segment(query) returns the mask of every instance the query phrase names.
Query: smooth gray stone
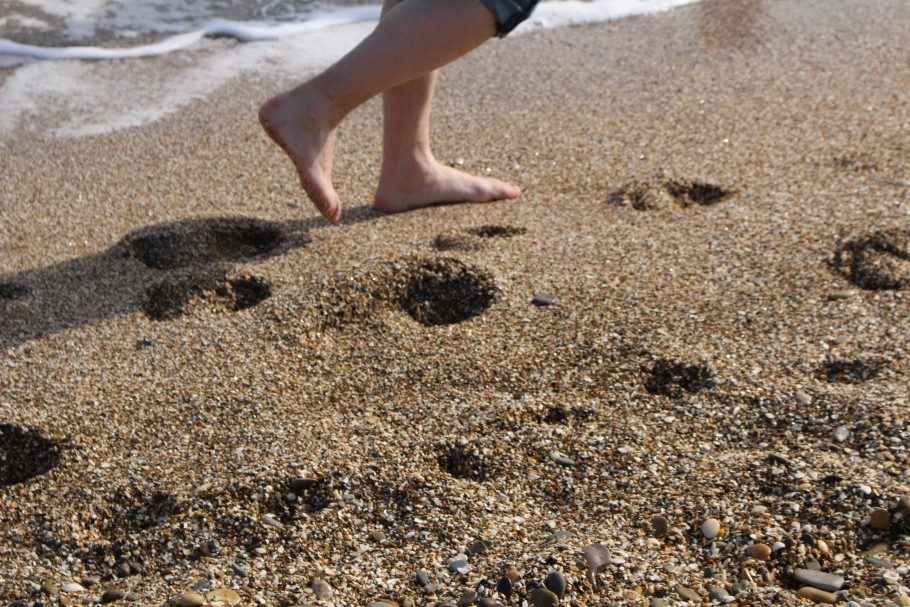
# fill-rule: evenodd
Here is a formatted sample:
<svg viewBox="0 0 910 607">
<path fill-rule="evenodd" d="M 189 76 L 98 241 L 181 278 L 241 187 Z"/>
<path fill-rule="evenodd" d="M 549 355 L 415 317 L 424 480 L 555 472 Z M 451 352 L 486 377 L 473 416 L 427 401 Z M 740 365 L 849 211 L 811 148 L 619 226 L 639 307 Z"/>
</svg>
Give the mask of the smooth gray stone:
<svg viewBox="0 0 910 607">
<path fill-rule="evenodd" d="M 719 601 L 725 601 L 730 594 L 724 589 L 716 586 L 711 586 L 707 588 L 707 590 L 709 595 L 712 600 Z"/>
<path fill-rule="evenodd" d="M 820 571 L 816 571 L 809 569 L 798 569 L 793 572 L 793 576 L 799 583 L 829 592 L 836 592 L 841 589 L 844 584 L 845 580 L 840 576 Z"/>
</svg>

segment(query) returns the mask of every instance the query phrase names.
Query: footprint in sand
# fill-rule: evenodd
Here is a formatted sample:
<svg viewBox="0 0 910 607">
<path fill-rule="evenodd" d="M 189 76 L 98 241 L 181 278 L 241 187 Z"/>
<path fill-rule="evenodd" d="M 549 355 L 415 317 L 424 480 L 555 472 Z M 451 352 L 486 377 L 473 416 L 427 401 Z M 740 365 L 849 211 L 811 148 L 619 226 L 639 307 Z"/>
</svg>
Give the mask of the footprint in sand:
<svg viewBox="0 0 910 607">
<path fill-rule="evenodd" d="M 265 279 L 254 275 L 246 275 L 230 278 L 201 274 L 184 274 L 165 278 L 147 289 L 141 308 L 148 318 L 158 321 L 174 319 L 189 313 L 194 307 L 204 304 L 228 311 L 238 311 L 252 307 L 263 301 L 271 296 L 271 287 Z"/>
<path fill-rule="evenodd" d="M 45 437 L 39 431 L 6 423 L 0 423 L 0 487 L 8 485 L 19 484 L 46 473 L 58 466 L 61 459 L 61 448 L 60 444 Z"/>
<path fill-rule="evenodd" d="M 713 205 L 731 196 L 733 192 L 722 187 L 702 181 L 671 179 L 659 174 L 642 180 L 636 180 L 610 193 L 605 201 L 609 204 L 632 207 L 637 210 L 658 210 L 683 209 L 693 206 L 708 206 Z"/>
<path fill-rule="evenodd" d="M 480 447 L 475 445 L 456 443 L 440 445 L 437 461 L 440 468 L 453 477 L 481 482 L 487 480 L 492 474 L 494 466 L 492 458 Z"/>
<path fill-rule="evenodd" d="M 878 231 L 847 242 L 839 246 L 835 252 L 832 264 L 835 270 L 859 287 L 868 290 L 894 290 L 910 288 L 910 229 L 895 228 Z"/>
<path fill-rule="evenodd" d="M 171 270 L 189 266 L 210 264 L 217 262 L 242 262 L 277 254 L 289 246 L 300 246 L 299 240 L 307 237 L 297 234 L 290 236 L 276 223 L 242 217 L 230 217 L 187 221 L 170 224 L 162 224 L 138 231 L 125 237 L 120 244 L 126 256 L 137 260 L 149 268 L 157 270 Z"/>
<path fill-rule="evenodd" d="M 646 389 L 649 393 L 668 396 L 680 396 L 682 392 L 695 393 L 705 389 L 713 389 L 716 384 L 716 378 L 714 372 L 708 367 L 703 365 L 687 364 L 673 360 L 658 359 L 647 372 L 647 376 L 644 383 Z"/>
<path fill-rule="evenodd" d="M 829 360 L 822 364 L 819 369 L 817 374 L 819 378 L 830 383 L 837 383 L 856 384 L 868 381 L 878 376 L 881 370 L 881 366 L 879 363 L 862 359 L 856 359 L 854 360 Z"/>
<path fill-rule="evenodd" d="M 498 289 L 492 276 L 482 270 L 467 265 L 456 259 L 443 257 L 435 259 L 409 262 L 396 290 L 395 304 L 424 326 L 444 325 L 458 323 L 479 315 L 492 305 L 498 293 Z"/>
<path fill-rule="evenodd" d="M 461 232 L 439 234 L 434 240 L 433 247 L 440 251 L 463 250 L 475 250 L 479 248 L 483 239 L 498 238 L 509 238 L 527 233 L 527 228 L 502 225 L 485 225 L 467 229 Z"/>
</svg>

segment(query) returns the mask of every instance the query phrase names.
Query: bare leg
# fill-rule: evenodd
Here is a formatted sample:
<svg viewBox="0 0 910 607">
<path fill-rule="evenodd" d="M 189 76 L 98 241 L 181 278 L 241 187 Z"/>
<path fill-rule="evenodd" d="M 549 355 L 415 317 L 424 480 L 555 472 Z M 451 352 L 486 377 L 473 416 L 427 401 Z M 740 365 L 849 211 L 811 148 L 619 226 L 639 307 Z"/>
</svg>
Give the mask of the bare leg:
<svg viewBox="0 0 910 607">
<path fill-rule="evenodd" d="M 331 182 L 332 157 L 335 131 L 342 119 L 352 110 L 377 94 L 425 75 L 468 52 L 496 34 L 494 17 L 479 0 L 405 0 L 388 12 L 373 32 L 348 54 L 320 75 L 290 91 L 270 99 L 260 108 L 260 120 L 268 134 L 282 147 L 295 164 L 304 189 L 322 214 L 336 222 L 341 216 L 341 202 Z"/>
<path fill-rule="evenodd" d="M 441 164 L 434 157 L 430 148 L 430 116 L 438 69 L 427 74 L 388 90 L 383 94 L 384 126 L 382 169 L 374 203 L 376 209 L 386 212 L 401 212 L 441 202 L 484 202 L 518 197 L 520 188 L 498 180 L 476 177 Z M 384 15 L 402 0 L 386 0 L 383 10 Z"/>
</svg>

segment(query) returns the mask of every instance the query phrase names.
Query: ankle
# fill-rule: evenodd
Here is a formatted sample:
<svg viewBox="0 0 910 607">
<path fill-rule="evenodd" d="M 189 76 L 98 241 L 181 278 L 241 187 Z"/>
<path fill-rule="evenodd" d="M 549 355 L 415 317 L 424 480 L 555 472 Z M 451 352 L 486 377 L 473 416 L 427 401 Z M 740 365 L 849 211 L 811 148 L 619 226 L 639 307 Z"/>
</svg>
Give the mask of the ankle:
<svg viewBox="0 0 910 607">
<path fill-rule="evenodd" d="M 328 125 L 333 128 L 338 126 L 349 111 L 333 99 L 317 79 L 313 79 L 299 86 L 288 93 L 288 98 L 291 103 L 305 113 L 308 119 L 323 125 Z"/>
<path fill-rule="evenodd" d="M 429 148 L 412 147 L 404 150 L 384 150 L 380 176 L 397 180 L 403 179 L 412 180 L 417 176 L 425 175 L 431 172 L 438 163 Z"/>
</svg>

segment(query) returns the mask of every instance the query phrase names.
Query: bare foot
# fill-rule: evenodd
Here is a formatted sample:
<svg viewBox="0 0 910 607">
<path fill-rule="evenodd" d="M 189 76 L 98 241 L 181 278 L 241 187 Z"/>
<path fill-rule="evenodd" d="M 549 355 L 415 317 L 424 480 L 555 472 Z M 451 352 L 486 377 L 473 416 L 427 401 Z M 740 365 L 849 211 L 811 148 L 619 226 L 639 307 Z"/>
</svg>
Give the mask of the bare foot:
<svg viewBox="0 0 910 607">
<path fill-rule="evenodd" d="M 438 204 L 448 203 L 471 202 L 478 203 L 517 198 L 521 192 L 517 186 L 496 179 L 479 177 L 471 175 L 431 160 L 409 169 L 383 169 L 373 203 L 375 209 L 388 213 L 398 213 Z"/>
<path fill-rule="evenodd" d="M 306 95 L 300 88 L 290 92 L 276 96 L 266 102 L 259 110 L 259 120 L 268 135 L 284 150 L 296 167 L 303 188 L 318 210 L 329 220 L 336 222 L 341 218 L 341 201 L 332 184 L 331 177 L 336 126 L 330 121 L 322 118 L 326 113 L 315 94 Z"/>
</svg>

